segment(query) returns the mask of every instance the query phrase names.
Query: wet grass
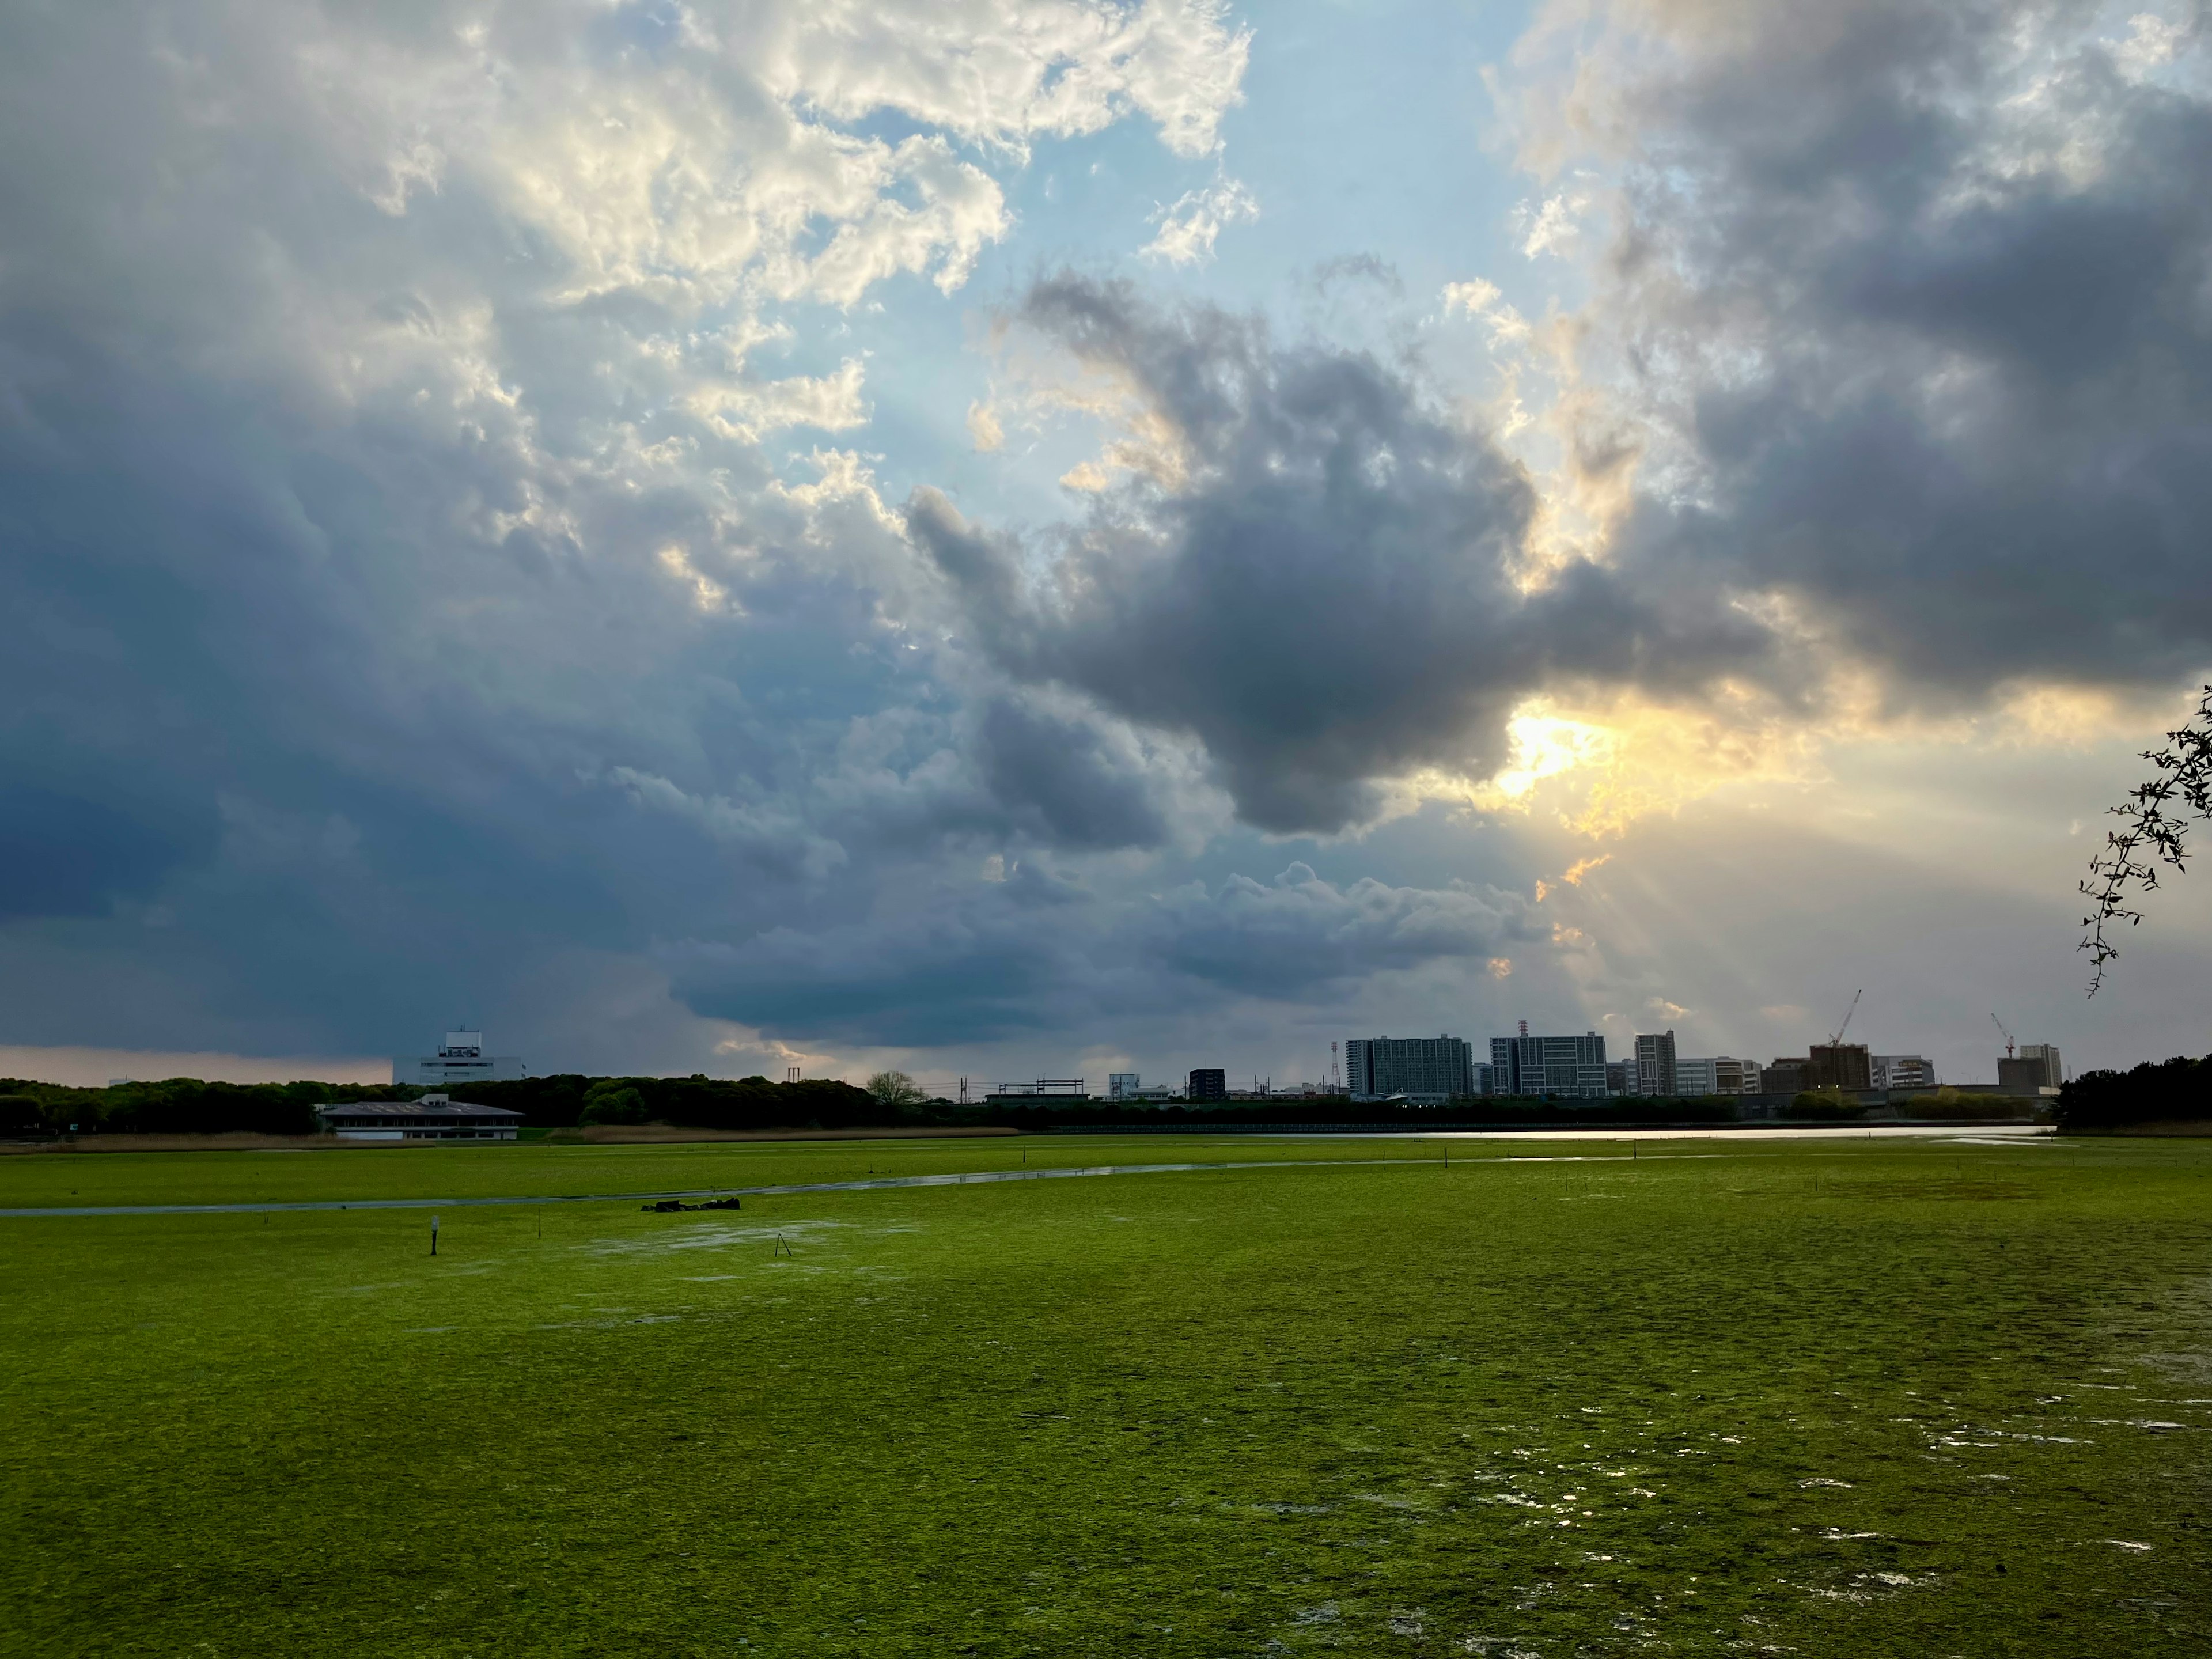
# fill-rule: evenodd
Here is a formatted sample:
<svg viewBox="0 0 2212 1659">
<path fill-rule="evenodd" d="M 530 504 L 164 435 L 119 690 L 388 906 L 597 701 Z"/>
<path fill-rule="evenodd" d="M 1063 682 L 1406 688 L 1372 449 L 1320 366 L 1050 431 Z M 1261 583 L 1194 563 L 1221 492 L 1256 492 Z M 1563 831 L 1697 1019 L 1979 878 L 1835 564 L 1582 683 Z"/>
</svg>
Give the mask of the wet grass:
<svg viewBox="0 0 2212 1659">
<path fill-rule="evenodd" d="M 1451 1163 L 1254 1170 L 749 1200 L 742 1214 L 653 1216 L 618 1205 L 451 1212 L 433 1261 L 423 1216 L 404 1212 L 0 1220 L 0 1652 L 13 1654 L 1300 1654 L 2197 1655 L 2211 1644 L 2212 1146 L 2172 1142 L 2018 1147 L 1691 1142 L 1609 1161 L 1509 1162 L 1463 1145 Z M 744 1185 L 1015 1164 L 1186 1162 L 1201 1141 L 453 1150 L 368 1155 L 78 1158 L 75 1194 L 24 1197 L 23 1158 L 0 1167 L 0 1205 L 322 1198 L 349 1170 L 356 1196 Z M 1407 1156 L 1405 1142 L 1241 1143 L 1221 1158 Z M 279 1166 L 249 1177 L 204 1168 L 228 1158 Z"/>
<path fill-rule="evenodd" d="M 1442 1143 L 1407 1137 L 1356 1140 L 1194 1135 L 1127 1137 L 1069 1135 L 1010 1138 L 793 1142 L 709 1142 L 625 1146 L 520 1142 L 175 1153 L 40 1152 L 0 1158 L 0 1207 L 286 1202 L 403 1198 L 618 1194 L 841 1181 L 864 1177 L 1141 1163 L 1363 1158 L 1433 1161 L 1443 1158 Z M 1521 1156 L 1544 1150 L 1609 1157 L 1620 1148 L 1581 1146 L 1518 1148 Z M 1486 1143 L 1462 1143 L 1454 1158 L 1505 1156 Z"/>
</svg>

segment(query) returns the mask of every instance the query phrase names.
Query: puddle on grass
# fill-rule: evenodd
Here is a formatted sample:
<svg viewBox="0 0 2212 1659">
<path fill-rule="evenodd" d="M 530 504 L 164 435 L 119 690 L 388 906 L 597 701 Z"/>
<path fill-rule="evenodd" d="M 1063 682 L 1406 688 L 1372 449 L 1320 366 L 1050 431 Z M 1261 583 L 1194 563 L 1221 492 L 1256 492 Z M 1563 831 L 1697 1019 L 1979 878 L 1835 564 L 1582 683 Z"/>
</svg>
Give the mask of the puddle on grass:
<svg viewBox="0 0 2212 1659">
<path fill-rule="evenodd" d="M 1822 1599 L 1865 1604 L 1883 1599 L 1899 1591 L 1936 1582 L 1933 1574 L 1917 1579 L 1909 1575 L 1893 1571 L 1879 1571 L 1856 1574 L 1841 1588 L 1813 1588 L 1809 1593 Z"/>
<path fill-rule="evenodd" d="M 848 1228 L 850 1224 L 828 1220 L 803 1220 L 771 1225 L 743 1227 L 709 1224 L 672 1229 L 642 1238 L 593 1240 L 571 1248 L 597 1256 L 648 1255 L 748 1245 L 772 1244 L 779 1239 L 803 1243 L 817 1238 L 826 1231 Z"/>
</svg>

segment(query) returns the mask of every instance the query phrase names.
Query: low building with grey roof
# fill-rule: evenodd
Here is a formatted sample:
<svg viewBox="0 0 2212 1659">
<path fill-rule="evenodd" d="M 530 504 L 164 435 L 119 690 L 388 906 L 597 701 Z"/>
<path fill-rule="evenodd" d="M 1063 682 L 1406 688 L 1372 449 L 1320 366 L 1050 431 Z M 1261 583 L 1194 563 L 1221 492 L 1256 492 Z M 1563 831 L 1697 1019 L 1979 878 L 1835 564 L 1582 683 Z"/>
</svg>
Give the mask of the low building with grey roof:
<svg viewBox="0 0 2212 1659">
<path fill-rule="evenodd" d="M 443 1094 L 430 1094 L 413 1102 L 375 1102 L 325 1105 L 316 1109 L 325 1131 L 343 1139 L 366 1141 L 447 1140 L 515 1140 L 524 1114 L 514 1110 L 454 1102 Z"/>
</svg>

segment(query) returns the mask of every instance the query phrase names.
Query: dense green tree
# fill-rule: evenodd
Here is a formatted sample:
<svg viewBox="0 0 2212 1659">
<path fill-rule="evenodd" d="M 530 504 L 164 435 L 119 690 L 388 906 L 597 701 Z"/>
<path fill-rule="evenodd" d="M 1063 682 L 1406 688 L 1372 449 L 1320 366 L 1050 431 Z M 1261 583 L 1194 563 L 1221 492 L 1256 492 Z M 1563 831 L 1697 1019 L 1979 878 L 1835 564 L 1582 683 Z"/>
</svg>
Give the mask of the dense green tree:
<svg viewBox="0 0 2212 1659">
<path fill-rule="evenodd" d="M 1796 1120 L 1826 1122 L 1855 1121 L 1863 1118 L 1866 1108 L 1838 1091 L 1806 1091 L 1796 1094 L 1792 1100 L 1789 1115 Z"/>
<path fill-rule="evenodd" d="M 648 1121 L 648 1110 L 643 1097 L 637 1087 L 623 1085 L 621 1080 L 611 1079 L 597 1086 L 587 1096 L 577 1121 L 580 1125 L 614 1124 L 639 1124 Z"/>
<path fill-rule="evenodd" d="M 2152 1122 L 2212 1122 L 2212 1055 L 2198 1060 L 2179 1055 L 2162 1062 L 2144 1062 L 2125 1071 L 2101 1070 L 2088 1072 L 2063 1085 L 2057 1109 L 2057 1125 L 2062 1132 L 2094 1131 Z"/>
<path fill-rule="evenodd" d="M 895 1109 L 921 1104 L 927 1097 L 909 1074 L 896 1070 L 885 1070 L 872 1075 L 864 1086 L 868 1096 L 880 1106 Z"/>
<path fill-rule="evenodd" d="M 21 1093 L 0 1094 L 0 1134 L 18 1134 L 40 1131 L 46 1126 L 40 1102 L 33 1095 Z"/>
</svg>

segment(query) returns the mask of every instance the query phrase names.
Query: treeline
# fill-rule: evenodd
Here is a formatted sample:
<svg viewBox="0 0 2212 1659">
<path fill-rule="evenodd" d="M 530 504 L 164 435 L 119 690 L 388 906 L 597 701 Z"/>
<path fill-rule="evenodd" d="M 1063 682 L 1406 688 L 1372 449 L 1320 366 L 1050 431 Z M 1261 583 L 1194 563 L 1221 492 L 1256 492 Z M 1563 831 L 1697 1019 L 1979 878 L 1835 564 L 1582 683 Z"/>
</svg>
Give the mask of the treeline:
<svg viewBox="0 0 2212 1659">
<path fill-rule="evenodd" d="M 1299 1127 L 1602 1127 L 1638 1124 L 1708 1125 L 1735 1121 L 1743 1103 L 1735 1097 L 1578 1099 L 1472 1097 L 1432 1106 L 1334 1097 L 1142 1104 L 1091 1100 L 957 1104 L 942 1098 L 884 1101 L 843 1082 L 819 1079 L 780 1084 L 759 1076 L 739 1078 L 554 1075 L 469 1085 L 467 1102 L 520 1112 L 524 1127 L 550 1129 L 647 1122 L 716 1130 L 950 1127 L 1000 1127 L 1026 1130 Z M 246 1085 L 179 1078 L 92 1090 L 0 1079 L 0 1135 L 250 1133 L 304 1136 L 319 1132 L 317 1105 L 419 1097 L 429 1091 L 405 1085 L 301 1082 Z M 2069 1085 L 2060 1104 L 2061 1123 L 2108 1124 L 2166 1117 L 2212 1119 L 2212 1061 L 2179 1060 L 2125 1073 L 2094 1073 Z M 1857 1103 L 1809 1092 L 1797 1097 L 1785 1115 L 1793 1121 L 1853 1121 L 1864 1115 Z M 2017 1110 L 2014 1103 L 1915 1097 L 1907 1109 L 1916 1115 L 1972 1117 Z"/>
<path fill-rule="evenodd" d="M 2057 1109 L 2057 1124 L 2062 1132 L 2106 1130 L 2156 1122 L 2212 1122 L 2212 1055 L 2201 1060 L 2179 1056 L 2160 1062 L 2144 1062 L 2125 1071 L 2103 1070 L 2088 1072 L 2063 1085 Z"/>
<path fill-rule="evenodd" d="M 598 1078 L 578 1074 L 554 1075 L 470 1085 L 469 1103 L 522 1112 L 526 1127 L 560 1127 L 659 1122 L 685 1127 L 726 1130 L 883 1127 L 922 1121 L 911 1108 L 884 1108 L 861 1090 L 839 1081 L 817 1079 L 781 1084 L 759 1076 L 723 1080 L 705 1076 Z"/>
<path fill-rule="evenodd" d="M 316 1105 L 389 1098 L 420 1091 L 396 1091 L 388 1085 L 330 1084 L 313 1081 L 248 1085 L 185 1079 L 125 1084 L 104 1088 L 79 1088 L 12 1079 L 0 1080 L 0 1134 L 133 1133 L 185 1134 L 245 1132 L 273 1135 L 314 1134 L 321 1128 L 314 1110 Z"/>
<path fill-rule="evenodd" d="M 831 1079 L 778 1084 L 760 1076 L 735 1080 L 690 1078 L 599 1078 L 568 1074 L 469 1086 L 467 1103 L 521 1111 L 525 1127 L 558 1128 L 599 1123 L 663 1122 L 686 1127 L 730 1129 L 887 1127 L 902 1121 L 929 1121 L 914 1111 L 881 1109 L 862 1091 Z M 408 1085 L 311 1082 L 251 1085 L 173 1079 L 97 1088 L 79 1088 L 17 1079 L 0 1079 L 0 1135 L 254 1133 L 283 1136 L 313 1135 L 322 1129 L 316 1106 L 374 1101 L 413 1101 L 433 1091 Z"/>
</svg>

